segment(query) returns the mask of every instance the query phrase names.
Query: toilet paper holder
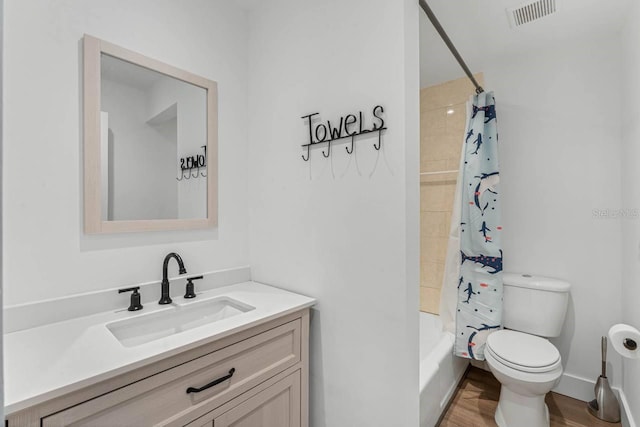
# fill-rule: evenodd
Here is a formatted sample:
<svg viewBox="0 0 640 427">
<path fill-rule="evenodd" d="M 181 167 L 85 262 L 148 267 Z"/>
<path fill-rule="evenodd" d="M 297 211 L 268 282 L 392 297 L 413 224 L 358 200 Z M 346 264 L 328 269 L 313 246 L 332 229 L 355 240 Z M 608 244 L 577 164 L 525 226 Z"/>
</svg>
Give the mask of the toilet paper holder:
<svg viewBox="0 0 640 427">
<path fill-rule="evenodd" d="M 608 336 L 615 351 L 622 356 L 631 359 L 640 359 L 640 350 L 638 346 L 640 342 L 640 331 L 632 326 L 627 324 L 616 324 L 609 329 Z"/>
<path fill-rule="evenodd" d="M 635 351 L 637 348 L 637 344 L 635 340 L 629 338 L 625 338 L 623 341 L 623 346 L 627 349 L 631 351 Z"/>
</svg>

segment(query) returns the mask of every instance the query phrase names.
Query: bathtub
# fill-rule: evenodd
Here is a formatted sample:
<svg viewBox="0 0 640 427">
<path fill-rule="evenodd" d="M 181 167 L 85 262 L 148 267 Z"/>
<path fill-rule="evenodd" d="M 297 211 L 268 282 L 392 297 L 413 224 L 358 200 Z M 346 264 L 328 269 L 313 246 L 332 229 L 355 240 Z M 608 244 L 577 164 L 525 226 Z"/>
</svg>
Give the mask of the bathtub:
<svg viewBox="0 0 640 427">
<path fill-rule="evenodd" d="M 454 338 L 453 334 L 442 331 L 442 324 L 438 315 L 420 312 L 420 368 L 419 372 L 420 378 L 420 427 L 433 427 L 436 423 L 445 409 L 468 365 L 468 360 L 454 357 L 452 353 Z"/>
</svg>

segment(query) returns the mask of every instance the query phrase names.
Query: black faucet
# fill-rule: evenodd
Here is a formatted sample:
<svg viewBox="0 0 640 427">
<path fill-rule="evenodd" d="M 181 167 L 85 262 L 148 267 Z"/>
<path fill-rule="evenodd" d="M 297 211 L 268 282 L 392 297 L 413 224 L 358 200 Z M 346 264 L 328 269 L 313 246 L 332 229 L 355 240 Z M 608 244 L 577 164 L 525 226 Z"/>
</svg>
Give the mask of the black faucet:
<svg viewBox="0 0 640 427">
<path fill-rule="evenodd" d="M 164 259 L 163 266 L 163 276 L 161 284 L 161 298 L 159 304 L 163 305 L 166 304 L 170 304 L 172 300 L 169 295 L 169 283 L 167 269 L 168 271 L 168 264 L 171 258 L 175 258 L 178 263 L 179 269 L 179 274 L 186 274 L 187 272 L 184 266 L 184 264 L 180 256 L 176 253 L 173 252 L 166 255 Z"/>
</svg>

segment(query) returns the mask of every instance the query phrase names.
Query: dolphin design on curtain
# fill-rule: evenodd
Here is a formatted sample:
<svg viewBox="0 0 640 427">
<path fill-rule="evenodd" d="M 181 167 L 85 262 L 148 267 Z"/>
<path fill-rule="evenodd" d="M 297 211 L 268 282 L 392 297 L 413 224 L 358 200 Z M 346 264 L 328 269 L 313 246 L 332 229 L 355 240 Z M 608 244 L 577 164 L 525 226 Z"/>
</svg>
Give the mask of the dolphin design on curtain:
<svg viewBox="0 0 640 427">
<path fill-rule="evenodd" d="M 457 284 L 456 337 L 454 352 L 457 356 L 484 361 L 484 349 L 487 337 L 492 332 L 501 328 L 503 287 L 502 276 L 501 218 L 499 186 L 498 137 L 496 120 L 495 99 L 492 92 L 488 93 L 484 92 L 471 97 L 468 113 L 466 134 L 463 146 L 463 161 L 461 161 L 460 240 L 460 270 Z"/>
</svg>

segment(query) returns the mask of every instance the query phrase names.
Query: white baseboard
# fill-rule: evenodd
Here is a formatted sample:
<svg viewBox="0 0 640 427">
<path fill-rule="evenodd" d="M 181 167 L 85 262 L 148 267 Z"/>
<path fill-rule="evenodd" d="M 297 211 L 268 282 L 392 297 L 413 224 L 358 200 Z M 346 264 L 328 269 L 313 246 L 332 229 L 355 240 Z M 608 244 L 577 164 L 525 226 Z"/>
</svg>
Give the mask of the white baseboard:
<svg viewBox="0 0 640 427">
<path fill-rule="evenodd" d="M 486 361 L 482 360 L 483 361 L 479 360 L 471 359 L 470 362 L 470 364 L 474 367 L 481 369 L 487 372 L 491 372 L 491 371 Z"/>
<path fill-rule="evenodd" d="M 594 393 L 595 381 L 581 377 L 566 373 L 564 373 L 559 383 L 552 391 L 570 397 L 587 402 L 593 400 L 595 396 Z"/>
<path fill-rule="evenodd" d="M 574 398 L 586 402 L 593 400 L 595 396 L 594 393 L 595 381 L 570 374 L 564 373 L 559 383 L 553 390 L 553 392 Z M 637 427 L 630 411 L 629 404 L 623 391 L 616 387 L 611 387 L 617 395 L 620 403 L 621 409 L 622 427 Z"/>
<path fill-rule="evenodd" d="M 628 401 L 625 394 L 622 389 L 613 389 L 617 392 L 619 401 L 621 406 L 621 423 L 623 427 L 637 427 L 630 410 Z"/>
</svg>

